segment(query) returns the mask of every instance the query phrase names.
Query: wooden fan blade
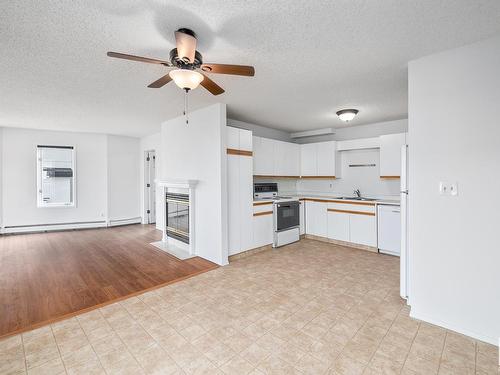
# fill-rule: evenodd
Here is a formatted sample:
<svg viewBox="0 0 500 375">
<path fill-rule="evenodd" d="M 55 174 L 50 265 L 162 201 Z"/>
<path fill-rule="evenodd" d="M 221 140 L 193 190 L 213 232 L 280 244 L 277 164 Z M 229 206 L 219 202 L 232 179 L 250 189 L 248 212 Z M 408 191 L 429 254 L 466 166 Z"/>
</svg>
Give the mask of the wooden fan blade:
<svg viewBox="0 0 500 375">
<path fill-rule="evenodd" d="M 207 76 L 206 75 L 202 73 L 204 77 L 200 84 L 211 93 L 214 95 L 218 95 L 224 93 L 224 89 L 223 89 Z"/>
<path fill-rule="evenodd" d="M 181 59 L 188 59 L 192 64 L 194 61 L 197 42 L 196 37 L 182 31 L 183 29 L 179 30 L 175 32 L 176 45 L 178 57 Z"/>
<path fill-rule="evenodd" d="M 246 76 L 254 76 L 255 70 L 253 66 L 238 65 L 220 64 L 213 64 L 209 63 L 201 65 L 201 69 L 206 72 L 212 73 L 223 74 L 237 75 Z"/>
<path fill-rule="evenodd" d="M 163 64 L 161 65 L 171 66 L 171 64 L 167 61 L 156 59 L 144 57 L 133 55 L 114 52 L 107 52 L 107 56 L 117 58 L 124 59 L 141 62 L 156 64 Z"/>
<path fill-rule="evenodd" d="M 166 75 L 155 81 L 149 85 L 147 86 L 150 88 L 160 88 L 162 87 L 171 81 L 172 79 L 169 74 L 166 74 Z"/>
</svg>

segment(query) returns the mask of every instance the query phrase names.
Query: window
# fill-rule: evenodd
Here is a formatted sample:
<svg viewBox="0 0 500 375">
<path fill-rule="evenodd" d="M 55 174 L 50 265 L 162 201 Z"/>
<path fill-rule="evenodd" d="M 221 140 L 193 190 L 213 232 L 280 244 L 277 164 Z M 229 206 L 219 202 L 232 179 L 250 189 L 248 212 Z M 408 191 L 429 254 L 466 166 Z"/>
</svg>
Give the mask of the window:
<svg viewBox="0 0 500 375">
<path fill-rule="evenodd" d="M 71 146 L 55 146 L 37 145 L 37 207 L 57 207 L 68 206 L 70 207 L 75 205 L 75 187 L 74 148 Z"/>
</svg>

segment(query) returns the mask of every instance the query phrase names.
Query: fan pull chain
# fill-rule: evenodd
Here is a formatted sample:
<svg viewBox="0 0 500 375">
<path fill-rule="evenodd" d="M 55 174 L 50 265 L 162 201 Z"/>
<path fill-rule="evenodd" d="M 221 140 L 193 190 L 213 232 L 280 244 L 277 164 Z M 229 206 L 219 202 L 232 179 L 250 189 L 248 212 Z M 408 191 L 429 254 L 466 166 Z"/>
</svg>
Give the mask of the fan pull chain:
<svg viewBox="0 0 500 375">
<path fill-rule="evenodd" d="M 184 113 L 183 113 L 185 117 L 186 123 L 187 126 L 189 124 L 188 113 L 188 95 L 189 89 L 185 89 L 185 100 Z"/>
</svg>

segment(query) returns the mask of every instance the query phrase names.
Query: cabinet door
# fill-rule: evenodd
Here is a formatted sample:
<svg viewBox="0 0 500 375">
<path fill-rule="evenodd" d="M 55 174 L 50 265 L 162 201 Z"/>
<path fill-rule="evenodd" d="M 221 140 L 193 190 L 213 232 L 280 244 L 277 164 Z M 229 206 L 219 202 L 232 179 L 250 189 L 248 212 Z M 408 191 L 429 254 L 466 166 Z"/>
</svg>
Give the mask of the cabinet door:
<svg viewBox="0 0 500 375">
<path fill-rule="evenodd" d="M 272 160 L 269 161 L 273 163 L 273 176 L 285 176 L 287 168 L 286 151 L 286 143 L 284 142 L 272 140 L 274 153 L 274 156 Z"/>
<path fill-rule="evenodd" d="M 331 239 L 349 242 L 350 240 L 349 220 L 350 220 L 348 213 L 344 213 L 338 212 L 328 211 L 328 238 Z"/>
<path fill-rule="evenodd" d="M 401 147 L 406 143 L 406 137 L 405 133 L 401 133 L 397 134 L 393 134 L 380 136 L 380 177 L 389 177 L 400 176 L 401 170 Z"/>
<path fill-rule="evenodd" d="M 299 211 L 300 219 L 300 235 L 306 234 L 305 233 L 305 201 L 300 201 L 300 213 Z"/>
<path fill-rule="evenodd" d="M 273 241 L 273 218 L 272 214 L 268 214 L 270 215 L 253 216 L 253 247 L 259 247 L 271 244 Z"/>
<path fill-rule="evenodd" d="M 321 202 L 307 201 L 306 208 L 306 233 L 309 234 L 322 237 L 327 237 L 327 207 L 326 203 Z"/>
<path fill-rule="evenodd" d="M 261 158 L 259 161 L 259 165 L 260 173 L 255 173 L 261 175 L 274 175 L 274 155 L 275 141 L 270 139 L 264 138 L 260 138 L 260 146 Z"/>
<path fill-rule="evenodd" d="M 377 238 L 376 217 L 372 216 L 355 214 L 349 214 L 350 242 L 363 245 L 375 247 L 377 246 Z"/>
<path fill-rule="evenodd" d="M 239 156 L 239 202 L 239 207 L 240 241 L 240 251 L 245 251 L 253 248 L 253 179 L 252 170 L 253 158 L 249 156 Z M 229 222 L 232 220 L 229 217 Z"/>
<path fill-rule="evenodd" d="M 287 143 L 287 150 L 286 154 L 287 166 L 287 175 L 292 176 L 300 176 L 300 145 L 292 143 Z"/>
<path fill-rule="evenodd" d="M 239 172 L 239 161 L 240 157 L 236 155 L 227 155 L 227 163 L 228 207 L 228 246 L 229 256 L 240 252 L 241 245 L 240 238 L 241 227 L 240 224 L 240 195 Z"/>
<path fill-rule="evenodd" d="M 229 127 L 226 127 L 227 131 L 227 148 L 234 149 L 238 150 L 240 148 L 240 144 L 239 137 L 240 136 L 238 128 L 231 127 L 227 126 Z"/>
<path fill-rule="evenodd" d="M 252 131 L 247 130 L 243 129 L 239 129 L 239 150 L 247 151 L 251 151 L 253 150 L 253 146 L 252 142 L 253 138 L 252 135 Z"/>
<path fill-rule="evenodd" d="M 300 171 L 302 176 L 317 176 L 317 159 L 316 144 L 312 144 L 305 144 L 301 145 L 301 156 L 300 154 L 301 161 L 301 166 Z"/>
<path fill-rule="evenodd" d="M 334 140 L 329 142 L 323 142 L 317 143 L 317 176 L 335 176 L 335 156 L 336 150 Z"/>
</svg>

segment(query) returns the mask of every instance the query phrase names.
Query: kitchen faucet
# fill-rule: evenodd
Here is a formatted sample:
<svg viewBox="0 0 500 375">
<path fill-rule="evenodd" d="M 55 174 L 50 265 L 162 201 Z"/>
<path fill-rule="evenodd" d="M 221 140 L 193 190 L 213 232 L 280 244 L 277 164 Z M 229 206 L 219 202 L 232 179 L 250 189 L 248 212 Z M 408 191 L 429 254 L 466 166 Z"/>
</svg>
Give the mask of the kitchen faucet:
<svg viewBox="0 0 500 375">
<path fill-rule="evenodd" d="M 358 198 L 361 198 L 361 193 L 359 189 L 355 189 L 357 190 L 354 190 L 354 192 Z"/>
</svg>

